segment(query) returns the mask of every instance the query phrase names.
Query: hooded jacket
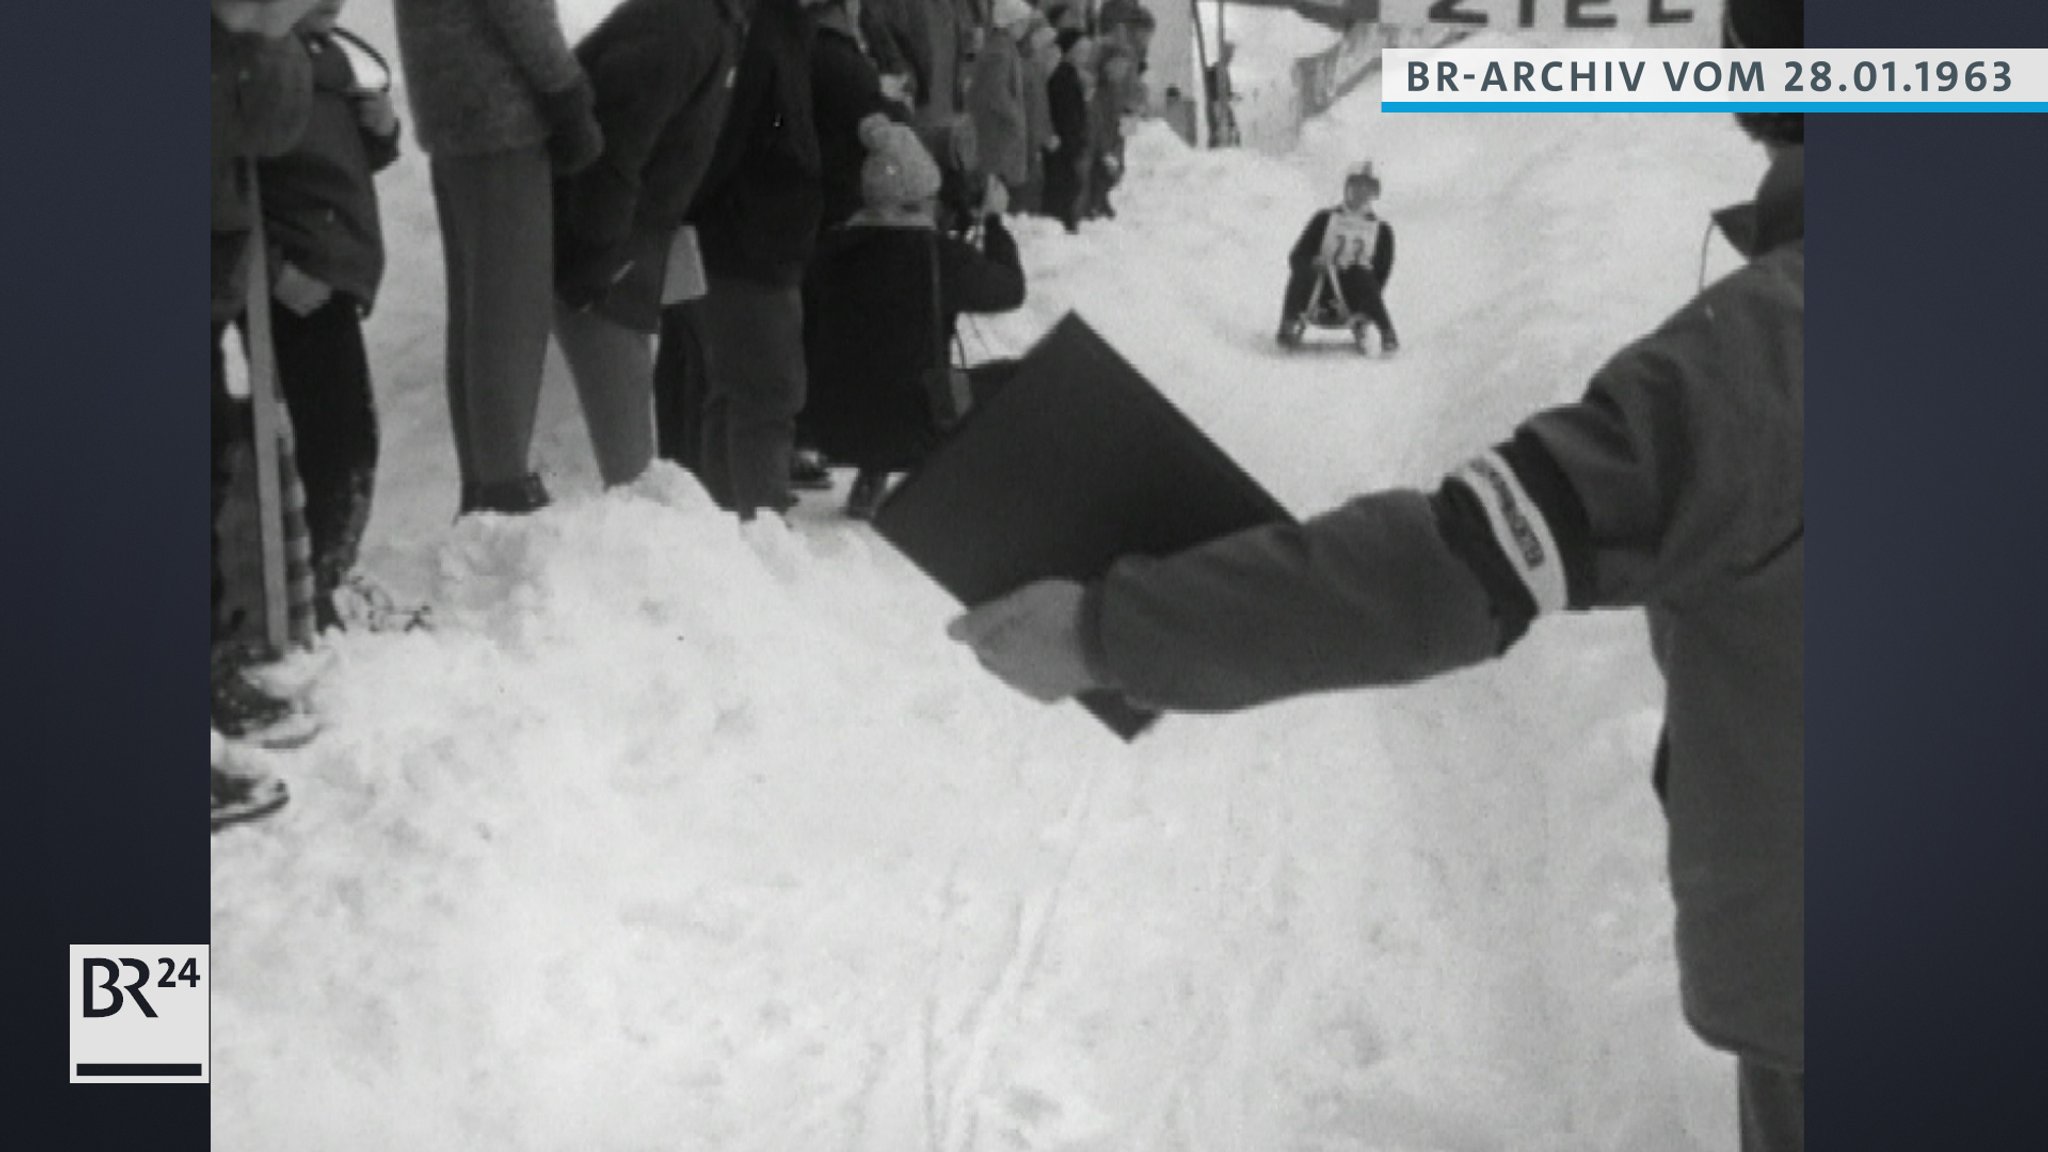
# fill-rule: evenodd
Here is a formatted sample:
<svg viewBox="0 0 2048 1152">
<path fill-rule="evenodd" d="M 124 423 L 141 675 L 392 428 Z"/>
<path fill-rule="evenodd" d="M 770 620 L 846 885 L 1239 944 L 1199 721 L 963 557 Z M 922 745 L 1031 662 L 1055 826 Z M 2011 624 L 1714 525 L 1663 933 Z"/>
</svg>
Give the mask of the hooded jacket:
<svg viewBox="0 0 2048 1152">
<path fill-rule="evenodd" d="M 1509 439 L 1460 468 L 1432 494 L 1397 490 L 1362 497 L 1302 525 L 1255 528 L 1163 560 L 1124 559 L 1085 594 L 1082 636 L 1097 677 L 1142 702 L 1185 711 L 1225 711 L 1300 693 L 1414 681 L 1502 655 L 1542 612 L 1642 606 L 1648 615 L 1654 654 L 1667 682 L 1666 724 L 1655 773 L 1667 816 L 1681 996 L 1690 1023 L 1708 1043 L 1778 1069 L 1803 1070 L 1803 272 L 1803 149 L 1781 155 L 1758 192 L 1746 266 L 1707 288 L 1653 332 L 1624 348 L 1596 373 L 1583 399 L 1530 417 Z"/>
</svg>

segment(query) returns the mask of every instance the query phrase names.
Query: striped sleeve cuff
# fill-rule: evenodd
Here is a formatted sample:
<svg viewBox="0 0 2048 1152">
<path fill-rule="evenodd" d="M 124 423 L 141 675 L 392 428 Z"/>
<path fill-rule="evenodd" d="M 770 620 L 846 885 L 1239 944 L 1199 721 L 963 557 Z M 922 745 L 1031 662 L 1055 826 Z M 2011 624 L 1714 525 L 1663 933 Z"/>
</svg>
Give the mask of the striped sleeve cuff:
<svg viewBox="0 0 2048 1152">
<path fill-rule="evenodd" d="M 1508 442 L 1473 458 L 1448 476 L 1432 501 L 1445 542 L 1476 573 L 1502 625 L 1503 649 L 1515 642 L 1536 615 L 1587 606 L 1591 584 L 1591 553 L 1584 507 L 1564 474 L 1537 438 L 1524 431 Z"/>
</svg>

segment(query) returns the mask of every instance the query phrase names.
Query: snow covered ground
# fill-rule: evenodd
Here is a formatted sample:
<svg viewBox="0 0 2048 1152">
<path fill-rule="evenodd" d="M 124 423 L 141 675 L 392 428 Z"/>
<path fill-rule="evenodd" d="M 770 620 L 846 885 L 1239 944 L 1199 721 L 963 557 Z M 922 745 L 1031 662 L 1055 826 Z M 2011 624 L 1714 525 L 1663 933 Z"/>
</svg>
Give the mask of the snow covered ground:
<svg viewBox="0 0 2048 1152">
<path fill-rule="evenodd" d="M 295 801 L 278 819 L 213 839 L 214 1139 L 220 1149 L 1278 1150 L 1445 1152 L 1733 1149 L 1733 1063 L 1692 1040 L 1678 1019 L 1659 818 L 1647 779 L 1660 693 L 1639 619 L 1619 614 L 1542 623 L 1507 661 L 1416 688 L 1304 700 L 1230 718 L 1174 718 L 1127 748 L 1071 707 L 1045 709 L 1007 693 L 941 634 L 953 606 L 830 498 L 810 495 L 789 528 L 744 535 L 679 471 L 601 497 L 570 388 L 553 363 L 537 454 L 560 503 L 531 520 L 450 522 L 456 493 L 439 381 L 441 278 L 424 166 L 415 150 L 383 183 L 393 267 L 370 331 L 386 440 L 367 567 L 437 611 L 434 634 L 342 637 L 314 695 L 330 730 L 284 763 Z M 1572 396 L 1606 352 L 1680 303 L 1695 286 L 1706 211 L 1745 195 L 1762 162 L 1723 116 L 1381 116 L 1368 83 L 1280 157 L 1189 152 L 1156 125 L 1135 139 L 1118 219 L 1070 237 L 1034 221 L 1021 226 L 1031 301 L 966 333 L 971 355 L 1018 352 L 1068 308 L 1077 309 L 1287 503 L 1304 514 L 1371 485 L 1425 484 L 1535 407 Z M 1272 351 L 1286 247 L 1362 156 L 1379 162 L 1401 249 L 1389 296 L 1405 345 L 1396 362 Z M 386 7 L 362 3 L 351 23 L 390 46 Z"/>
</svg>

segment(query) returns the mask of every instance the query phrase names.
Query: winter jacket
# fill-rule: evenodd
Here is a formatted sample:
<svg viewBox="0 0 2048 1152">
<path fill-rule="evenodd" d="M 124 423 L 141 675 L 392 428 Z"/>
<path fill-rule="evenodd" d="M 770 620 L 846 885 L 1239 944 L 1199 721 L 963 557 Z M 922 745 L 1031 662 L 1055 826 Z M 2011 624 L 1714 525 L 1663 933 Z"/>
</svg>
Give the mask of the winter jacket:
<svg viewBox="0 0 2048 1152">
<path fill-rule="evenodd" d="M 1029 178 L 1025 155 L 1027 135 L 1023 65 L 1017 43 L 1006 31 L 992 31 L 975 62 L 968 94 L 968 109 L 973 119 L 982 174 L 995 176 L 1014 187 Z"/>
<path fill-rule="evenodd" d="M 1048 100 L 1053 134 L 1058 138 L 1058 148 L 1047 151 L 1043 202 L 1046 213 L 1071 224 L 1079 219 L 1092 161 L 1090 142 L 1091 130 L 1086 91 L 1078 69 L 1071 60 L 1064 60 L 1054 69 L 1048 81 Z"/>
<path fill-rule="evenodd" d="M 684 222 L 706 175 L 727 113 L 746 24 L 746 13 L 739 0 L 625 0 L 575 47 L 575 56 L 594 91 L 593 114 L 604 134 L 605 148 L 597 162 L 581 172 L 556 181 L 555 236 L 557 281 L 571 292 L 611 282 L 644 246 L 634 243 L 640 233 L 670 234 Z"/>
<path fill-rule="evenodd" d="M 233 34 L 216 20 L 211 25 L 211 319 L 216 326 L 230 321 L 245 306 L 247 246 L 255 219 L 248 162 L 251 158 L 276 156 L 291 148 L 305 129 L 312 103 L 312 68 L 304 46 L 295 36 L 272 40 L 249 34 Z"/>
<path fill-rule="evenodd" d="M 1320 210 L 1313 214 L 1289 255 L 1290 270 L 1298 276 L 1312 270 L 1317 262 L 1338 254 L 1326 254 L 1324 250 L 1330 221 L 1333 214 L 1347 210 L 1340 207 Z M 1368 208 L 1363 214 L 1376 224 L 1373 241 L 1361 260 L 1339 258 L 1340 265 L 1358 262 L 1369 264 L 1376 279 L 1383 288 L 1390 278 L 1396 248 L 1392 227 Z"/>
<path fill-rule="evenodd" d="M 365 311 L 372 305 L 383 274 L 385 258 L 373 175 L 397 159 L 399 130 L 380 136 L 362 127 L 353 95 L 357 82 L 346 53 L 331 35 L 307 35 L 302 38 L 312 65 L 313 95 L 308 125 L 296 146 L 285 154 L 258 163 L 268 240 L 274 255 L 357 302 Z"/>
<path fill-rule="evenodd" d="M 862 204 L 860 179 L 867 152 L 859 137 L 858 125 L 869 115 L 880 112 L 901 123 L 906 120 L 899 107 L 883 97 L 877 67 L 862 51 L 858 42 L 842 28 L 821 23 L 814 46 L 812 73 L 813 114 L 820 158 L 821 228 L 829 229 L 845 222 Z"/>
<path fill-rule="evenodd" d="M 1433 495 L 1399 490 L 1359 498 L 1304 525 L 1257 528 L 1164 560 L 1122 560 L 1084 597 L 1084 641 L 1097 674 L 1139 700 L 1182 710 L 1227 710 L 1298 693 L 1412 681 L 1501 655 L 1541 612 L 1643 606 L 1667 689 L 1666 726 L 1658 761 L 1666 814 L 1682 1001 L 1694 1029 L 1710 1043 L 1775 1068 L 1803 1070 L 1803 159 L 1795 149 L 1775 164 L 1758 197 L 1759 240 L 1750 264 L 1706 289 L 1653 332 L 1623 349 L 1596 373 L 1583 400 L 1532 416 L 1511 438 L 1452 474 Z"/>
<path fill-rule="evenodd" d="M 1004 312 L 1022 306 L 1026 285 L 1015 242 L 996 216 L 985 221 L 983 250 L 932 229 L 857 222 L 831 232 L 823 241 L 808 284 L 805 351 L 810 375 L 805 421 L 828 456 L 859 466 L 896 470 L 914 466 L 939 438 L 923 383 L 951 339 L 960 314 Z M 932 267 L 937 256 L 939 324 L 933 321 Z"/>
<path fill-rule="evenodd" d="M 697 225 L 705 268 L 712 277 L 738 279 L 773 287 L 795 287 L 815 246 L 821 209 L 821 165 L 813 115 L 810 66 L 816 25 L 794 0 L 758 0 L 743 46 L 727 120 L 717 139 L 710 167 L 689 216 Z"/>
<path fill-rule="evenodd" d="M 394 0 L 397 37 L 415 129 L 421 148 L 436 156 L 473 155 L 536 146 L 550 135 L 537 98 L 573 87 L 582 75 L 559 24 L 555 0 Z"/>
</svg>

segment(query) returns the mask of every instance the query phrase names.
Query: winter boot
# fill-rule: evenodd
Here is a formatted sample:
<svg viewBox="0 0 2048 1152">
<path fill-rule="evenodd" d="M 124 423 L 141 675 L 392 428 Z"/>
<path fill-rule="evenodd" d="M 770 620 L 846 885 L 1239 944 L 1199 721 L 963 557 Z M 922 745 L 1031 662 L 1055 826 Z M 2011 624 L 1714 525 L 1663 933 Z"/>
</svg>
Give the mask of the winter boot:
<svg viewBox="0 0 2048 1152">
<path fill-rule="evenodd" d="M 1283 321 L 1276 338 L 1277 342 L 1283 347 L 1291 349 L 1301 346 L 1306 325 L 1303 320 L 1295 317 Z"/>
<path fill-rule="evenodd" d="M 280 778 L 252 763 L 224 740 L 217 730 L 213 735 L 210 777 L 210 807 L 212 831 L 261 818 L 280 810 L 289 799 L 289 789 Z"/>
<path fill-rule="evenodd" d="M 814 450 L 798 449 L 792 453 L 790 472 L 791 487 L 798 490 L 825 491 L 832 487 L 832 479 L 821 455 Z"/>
<path fill-rule="evenodd" d="M 459 516 L 482 512 L 510 515 L 525 515 L 539 510 L 550 504 L 550 496 L 537 473 L 530 473 L 514 480 L 489 482 L 466 482 L 463 487 Z"/>
<path fill-rule="evenodd" d="M 879 470 L 862 469 L 858 473 L 849 492 L 845 510 L 850 518 L 866 521 L 871 520 L 886 496 L 889 486 L 889 474 Z"/>
<path fill-rule="evenodd" d="M 321 727 L 316 717 L 295 703 L 266 692 L 245 677 L 239 655 L 231 652 L 214 658 L 211 677 L 211 716 L 213 727 L 224 735 L 274 750 L 302 747 L 317 735 Z"/>
</svg>

